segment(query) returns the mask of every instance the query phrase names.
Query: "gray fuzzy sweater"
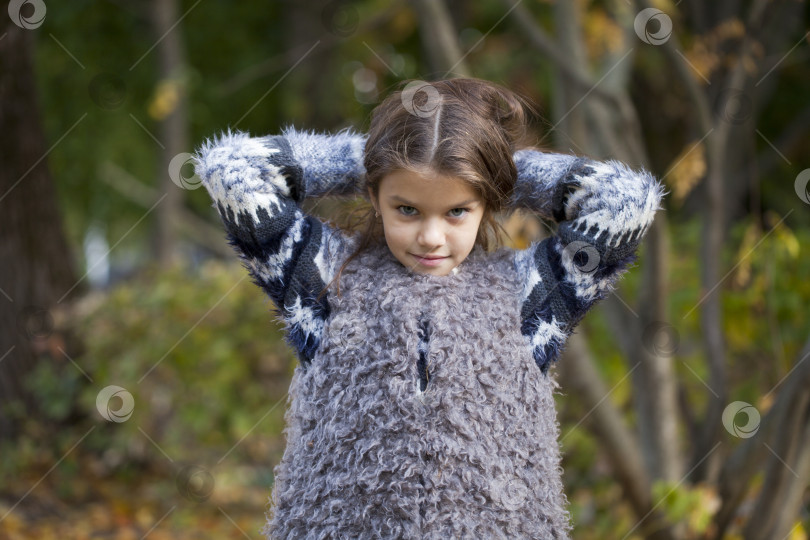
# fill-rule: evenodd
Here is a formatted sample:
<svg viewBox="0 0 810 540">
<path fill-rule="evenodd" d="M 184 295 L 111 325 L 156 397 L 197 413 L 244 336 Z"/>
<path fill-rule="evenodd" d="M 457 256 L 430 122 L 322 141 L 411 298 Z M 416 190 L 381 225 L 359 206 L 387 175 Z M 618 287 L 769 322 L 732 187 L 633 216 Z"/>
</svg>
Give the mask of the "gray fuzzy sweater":
<svg viewBox="0 0 810 540">
<path fill-rule="evenodd" d="M 227 133 L 202 145 L 196 156 L 196 170 L 213 199 L 232 243 L 255 283 L 271 297 L 299 359 L 290 387 L 285 453 L 277 467 L 265 534 L 270 538 L 568 538 L 571 528 L 563 488 L 553 391 L 558 387 L 549 368 L 578 322 L 595 303 L 609 293 L 628 266 L 664 195 L 662 186 L 646 172 L 635 173 L 616 161 L 600 163 L 577 157 L 526 150 L 514 155 L 519 174 L 511 208 L 527 208 L 558 225 L 555 234 L 522 250 L 503 248 L 488 255 L 478 246 L 453 274 L 441 277 L 414 273 L 399 263 L 385 245 L 375 246 L 350 262 L 340 278 L 341 297 L 331 291 L 318 300 L 317 295 L 356 246 L 356 239 L 301 211 L 304 198 L 362 193 L 364 136 L 347 131 L 327 136 L 288 129 L 283 136 L 252 138 L 243 133 Z"/>
</svg>

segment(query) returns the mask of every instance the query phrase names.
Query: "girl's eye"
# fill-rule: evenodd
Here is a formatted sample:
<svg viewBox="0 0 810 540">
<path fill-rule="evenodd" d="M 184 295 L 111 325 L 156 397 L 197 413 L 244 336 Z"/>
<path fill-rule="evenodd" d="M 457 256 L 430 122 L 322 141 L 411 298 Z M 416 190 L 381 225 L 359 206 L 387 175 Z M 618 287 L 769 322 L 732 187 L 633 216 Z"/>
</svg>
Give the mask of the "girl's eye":
<svg viewBox="0 0 810 540">
<path fill-rule="evenodd" d="M 409 206 L 402 205 L 397 208 L 403 215 L 408 216 L 412 216 L 416 215 L 416 208 Z M 470 210 L 466 208 L 457 208 L 450 211 L 451 212 L 451 217 L 458 218 L 462 217 Z M 462 212 L 458 214 L 452 214 L 454 212 Z M 412 209 L 415 212 L 411 212 Z"/>
</svg>

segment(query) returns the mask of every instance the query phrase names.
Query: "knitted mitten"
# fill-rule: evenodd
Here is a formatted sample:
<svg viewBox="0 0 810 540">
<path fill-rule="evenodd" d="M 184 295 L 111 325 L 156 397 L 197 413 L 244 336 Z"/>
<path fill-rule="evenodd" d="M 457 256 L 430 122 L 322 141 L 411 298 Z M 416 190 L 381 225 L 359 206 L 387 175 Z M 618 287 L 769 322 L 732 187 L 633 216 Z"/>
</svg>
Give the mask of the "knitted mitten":
<svg viewBox="0 0 810 540">
<path fill-rule="evenodd" d="M 522 332 L 530 338 L 534 347 L 535 360 L 544 372 L 558 356 L 566 339 L 589 309 L 613 290 L 618 279 L 635 260 L 637 247 L 650 225 L 665 193 L 662 185 L 646 171 L 635 172 L 618 161 L 599 162 L 574 156 L 546 153 L 536 150 L 520 150 L 515 155 L 518 177 L 511 204 L 513 208 L 527 208 L 558 224 L 556 234 L 517 253 L 516 266 L 525 283 L 522 295 Z"/>
</svg>

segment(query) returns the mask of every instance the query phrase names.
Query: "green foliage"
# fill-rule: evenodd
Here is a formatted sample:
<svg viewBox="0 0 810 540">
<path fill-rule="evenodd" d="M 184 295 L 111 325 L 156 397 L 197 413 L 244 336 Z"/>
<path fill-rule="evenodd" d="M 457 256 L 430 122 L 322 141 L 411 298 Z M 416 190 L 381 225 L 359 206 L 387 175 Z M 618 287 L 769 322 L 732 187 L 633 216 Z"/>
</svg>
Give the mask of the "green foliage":
<svg viewBox="0 0 810 540">
<path fill-rule="evenodd" d="M 652 491 L 653 499 L 670 523 L 684 523 L 688 526 L 687 537 L 692 538 L 705 532 L 710 524 L 713 515 L 720 508 L 720 500 L 713 489 L 702 486 L 692 486 L 679 482 L 656 481 L 653 485 Z"/>
<path fill-rule="evenodd" d="M 183 264 L 164 271 L 151 267 L 138 277 L 86 302 L 85 313 L 74 324 L 87 349 L 73 359 L 92 381 L 87 380 L 74 365 L 54 366 L 52 362 L 41 362 L 26 382 L 48 421 L 62 421 L 73 411 L 80 420 L 71 427 L 49 435 L 45 425 L 28 425 L 27 434 L 8 455 L 17 466 L 57 460 L 61 455 L 30 450 L 42 447 L 42 441 L 55 437 L 47 447 L 67 448 L 94 427 L 83 446 L 96 451 L 107 465 L 125 475 L 130 466 L 169 458 L 173 463 L 198 462 L 210 467 L 226 458 L 236 463 L 256 462 L 269 469 L 280 457 L 280 441 L 289 379 L 296 360 L 270 310 L 271 304 L 238 263 L 208 262 L 196 269 Z M 135 402 L 131 417 L 121 422 L 106 421 L 97 409 L 97 398 L 102 389 L 111 385 L 119 386 L 131 394 Z M 124 403 L 119 396 L 109 400 L 110 411 L 119 411 Z"/>
<path fill-rule="evenodd" d="M 37 404 L 45 420 L 59 422 L 65 420 L 71 412 L 75 401 L 80 391 L 83 378 L 79 371 L 70 366 L 54 366 L 48 362 L 39 362 L 29 375 L 24 384 L 28 390 L 38 397 Z"/>
<path fill-rule="evenodd" d="M 199 457 L 196 448 L 222 453 L 248 434 L 258 438 L 278 436 L 283 423 L 285 393 L 279 393 L 278 386 L 285 388 L 294 358 L 291 350 L 283 341 L 278 323 L 273 323 L 269 302 L 239 265 L 208 262 L 196 270 L 181 264 L 167 271 L 149 270 L 141 277 L 113 290 L 106 299 L 81 325 L 89 349 L 80 361 L 92 375 L 93 382 L 80 397 L 86 411 L 97 418 L 96 397 L 101 388 L 111 385 L 121 386 L 131 392 L 136 403 L 131 419 L 110 428 L 108 432 L 122 448 L 130 448 L 134 438 L 143 441 L 142 429 L 170 456 L 188 459 Z M 261 419 L 275 405 L 272 413 Z"/>
<path fill-rule="evenodd" d="M 733 398 L 753 402 L 763 413 L 771 404 L 761 400 L 793 366 L 807 337 L 807 306 L 810 302 L 810 285 L 804 277 L 810 274 L 810 259 L 804 252 L 810 244 L 810 231 L 803 229 L 792 230 L 784 224 L 762 232 L 751 219 L 733 226 L 727 247 L 721 255 L 721 278 L 729 272 L 713 294 L 720 294 L 727 352 L 731 368 L 728 375 Z M 577 528 L 576 538 L 610 538 L 623 536 L 636 521 L 626 504 L 616 504 L 621 495 L 611 494 L 617 486 L 609 465 L 600 451 L 598 441 L 587 429 L 590 411 L 579 403 L 576 395 L 565 393 L 557 398 L 561 421 L 566 489 Z M 669 322 L 675 329 L 679 343 L 672 361 L 678 381 L 686 393 L 685 400 L 699 417 L 712 394 L 703 383 L 710 380 L 703 346 L 699 307 L 693 310 L 705 294 L 700 283 L 701 221 L 671 222 L 668 282 L 670 303 Z M 607 399 L 622 412 L 631 425 L 634 414 L 631 380 L 626 359 L 621 353 L 606 312 L 598 307 L 585 317 L 579 330 L 587 337 L 588 345 L 610 394 Z M 659 482 L 654 487 L 653 501 L 662 501 L 661 506 L 669 522 L 687 522 L 690 533 L 698 536 L 705 531 L 715 510 L 716 496 L 711 487 Z M 638 313 L 637 294 L 641 283 L 644 252 L 643 247 L 638 265 L 624 275 L 616 293 Z M 775 226 L 780 219 L 767 215 L 767 222 Z M 689 453 L 688 439 L 683 438 L 685 456 Z"/>
</svg>

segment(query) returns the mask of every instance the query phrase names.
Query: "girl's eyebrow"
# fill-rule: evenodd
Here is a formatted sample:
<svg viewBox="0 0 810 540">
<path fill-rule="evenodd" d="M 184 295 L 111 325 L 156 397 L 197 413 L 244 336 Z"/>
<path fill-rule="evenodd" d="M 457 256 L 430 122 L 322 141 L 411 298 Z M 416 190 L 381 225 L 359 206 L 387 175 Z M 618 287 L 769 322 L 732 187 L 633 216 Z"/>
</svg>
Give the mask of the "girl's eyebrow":
<svg viewBox="0 0 810 540">
<path fill-rule="evenodd" d="M 396 200 L 401 202 L 407 205 L 416 207 L 415 203 L 412 203 L 406 199 L 397 195 L 393 195 L 389 197 L 392 200 Z M 474 203 L 479 201 L 475 198 L 474 198 L 456 204 L 451 206 L 451 208 L 457 208 L 469 204 Z"/>
</svg>

